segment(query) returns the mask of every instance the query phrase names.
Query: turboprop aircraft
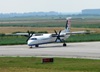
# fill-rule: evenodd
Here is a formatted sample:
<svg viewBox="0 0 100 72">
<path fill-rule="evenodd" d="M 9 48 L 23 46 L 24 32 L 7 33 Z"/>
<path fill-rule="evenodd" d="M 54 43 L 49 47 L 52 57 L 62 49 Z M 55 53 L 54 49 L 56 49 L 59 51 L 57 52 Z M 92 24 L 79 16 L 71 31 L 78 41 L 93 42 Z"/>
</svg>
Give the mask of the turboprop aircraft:
<svg viewBox="0 0 100 72">
<path fill-rule="evenodd" d="M 70 35 L 73 34 L 79 34 L 88 33 L 85 31 L 80 31 L 74 32 L 70 32 L 71 21 L 71 17 L 67 17 L 69 18 L 66 18 L 66 22 L 65 29 L 64 30 L 60 30 L 58 33 L 55 29 L 54 32 L 56 33 L 42 34 L 34 34 L 28 31 L 28 33 L 15 33 L 18 35 L 23 35 L 28 36 L 27 43 L 28 47 L 29 45 L 31 49 L 33 46 L 38 47 L 40 46 L 38 45 L 44 44 L 58 42 L 62 42 L 63 44 L 63 46 L 67 46 L 65 41 L 68 37 L 69 38 Z"/>
</svg>

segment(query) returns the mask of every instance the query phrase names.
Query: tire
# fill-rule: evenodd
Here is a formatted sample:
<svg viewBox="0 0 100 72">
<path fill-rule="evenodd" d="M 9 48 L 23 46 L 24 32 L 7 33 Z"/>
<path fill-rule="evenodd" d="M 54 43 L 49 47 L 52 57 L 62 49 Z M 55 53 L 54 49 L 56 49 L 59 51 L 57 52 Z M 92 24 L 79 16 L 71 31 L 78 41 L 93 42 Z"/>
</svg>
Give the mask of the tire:
<svg viewBox="0 0 100 72">
<path fill-rule="evenodd" d="M 35 47 L 39 47 L 39 45 L 35 45 Z"/>
<path fill-rule="evenodd" d="M 67 46 L 64 42 L 63 46 L 66 47 Z"/>
</svg>

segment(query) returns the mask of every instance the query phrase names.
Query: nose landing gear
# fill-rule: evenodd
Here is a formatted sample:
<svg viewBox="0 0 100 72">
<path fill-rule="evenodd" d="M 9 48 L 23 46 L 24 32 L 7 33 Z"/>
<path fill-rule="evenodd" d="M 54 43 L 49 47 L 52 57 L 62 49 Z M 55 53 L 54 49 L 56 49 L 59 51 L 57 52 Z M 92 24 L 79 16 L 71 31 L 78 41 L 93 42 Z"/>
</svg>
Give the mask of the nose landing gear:
<svg viewBox="0 0 100 72">
<path fill-rule="evenodd" d="M 35 45 L 35 47 L 39 47 L 39 45 Z M 33 48 L 31 45 L 30 48 Z"/>
<path fill-rule="evenodd" d="M 32 48 L 32 46 L 29 47 Z"/>
</svg>

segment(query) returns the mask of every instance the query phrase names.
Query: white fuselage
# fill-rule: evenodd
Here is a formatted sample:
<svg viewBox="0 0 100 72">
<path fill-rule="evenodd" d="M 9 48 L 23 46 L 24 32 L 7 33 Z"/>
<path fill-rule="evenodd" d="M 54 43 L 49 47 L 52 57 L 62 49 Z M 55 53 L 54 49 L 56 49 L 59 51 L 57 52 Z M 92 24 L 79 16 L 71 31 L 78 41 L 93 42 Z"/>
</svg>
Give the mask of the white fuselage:
<svg viewBox="0 0 100 72">
<path fill-rule="evenodd" d="M 52 37 L 51 35 L 53 34 L 41 34 L 39 35 L 33 34 L 31 38 L 28 40 L 27 44 L 30 46 L 38 45 L 43 44 L 51 43 L 55 42 L 55 41 L 57 37 Z M 63 39 L 64 39 L 64 40 L 68 38 L 70 35 L 66 35 L 63 37 L 60 38 Z M 57 42 L 59 42 L 58 40 Z"/>
<path fill-rule="evenodd" d="M 61 30 L 58 32 L 57 33 L 55 29 L 54 32 L 56 33 L 50 34 L 37 34 L 39 35 L 35 34 L 32 34 L 32 37 L 29 32 L 29 38 L 27 43 L 29 46 L 33 46 L 34 44 L 37 48 L 39 46 L 37 45 L 43 44 L 55 42 L 59 42 L 63 42 L 63 46 L 66 46 L 65 42 L 65 38 L 66 40 L 70 35 L 70 18 L 68 17 L 66 21 L 66 25 L 64 30 Z M 60 41 L 58 41 L 58 40 L 59 40 Z"/>
</svg>

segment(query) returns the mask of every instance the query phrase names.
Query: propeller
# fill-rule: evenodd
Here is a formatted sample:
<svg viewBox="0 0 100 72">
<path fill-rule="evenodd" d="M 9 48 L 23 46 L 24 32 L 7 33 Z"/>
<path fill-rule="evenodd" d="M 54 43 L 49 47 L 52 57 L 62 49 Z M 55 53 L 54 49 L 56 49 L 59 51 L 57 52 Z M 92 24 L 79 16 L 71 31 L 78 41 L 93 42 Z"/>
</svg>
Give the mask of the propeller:
<svg viewBox="0 0 100 72">
<path fill-rule="evenodd" d="M 61 29 L 58 34 L 56 30 L 54 30 L 54 31 L 56 35 L 53 37 L 57 37 L 55 41 L 56 43 L 58 39 L 59 40 L 61 41 L 59 42 L 63 42 L 63 46 L 66 46 L 65 40 L 60 38 L 60 37 L 64 37 L 64 35 L 60 35 L 61 31 Z"/>
<path fill-rule="evenodd" d="M 26 41 L 27 42 L 30 38 L 30 36 L 31 38 L 34 33 L 29 31 L 28 29 L 27 34 L 28 32 L 28 37 Z"/>
<path fill-rule="evenodd" d="M 64 37 L 64 35 L 60 35 L 61 31 L 61 29 L 58 34 L 56 30 L 54 30 L 54 31 L 56 35 L 55 37 L 57 37 L 55 41 L 56 43 L 58 39 L 59 40 L 61 41 L 59 42 L 63 42 L 63 40 L 59 37 Z"/>
</svg>

